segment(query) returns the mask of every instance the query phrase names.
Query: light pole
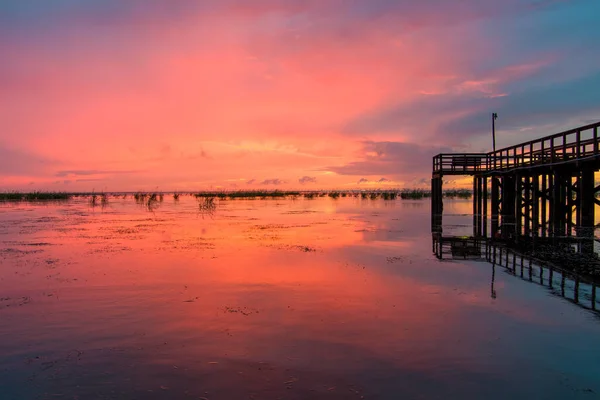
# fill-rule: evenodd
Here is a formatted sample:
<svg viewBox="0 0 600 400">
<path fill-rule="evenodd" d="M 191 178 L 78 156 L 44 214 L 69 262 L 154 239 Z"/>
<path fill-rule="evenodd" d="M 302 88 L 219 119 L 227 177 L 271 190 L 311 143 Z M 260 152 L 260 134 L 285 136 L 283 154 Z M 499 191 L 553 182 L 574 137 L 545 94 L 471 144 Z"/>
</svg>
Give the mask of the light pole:
<svg viewBox="0 0 600 400">
<path fill-rule="evenodd" d="M 495 121 L 498 117 L 497 113 L 492 113 L 492 128 L 493 146 L 493 150 L 495 154 L 496 149 L 495 130 Z"/>
</svg>

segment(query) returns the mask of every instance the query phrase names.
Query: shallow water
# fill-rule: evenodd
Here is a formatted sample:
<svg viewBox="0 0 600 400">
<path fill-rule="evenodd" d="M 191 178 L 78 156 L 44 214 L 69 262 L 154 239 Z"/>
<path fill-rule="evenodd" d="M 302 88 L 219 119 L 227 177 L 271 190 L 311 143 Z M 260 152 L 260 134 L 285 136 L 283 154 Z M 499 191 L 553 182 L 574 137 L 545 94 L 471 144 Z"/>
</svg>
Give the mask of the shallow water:
<svg viewBox="0 0 600 400">
<path fill-rule="evenodd" d="M 214 214 L 200 213 L 196 200 L 187 196 L 176 202 L 167 198 L 152 212 L 128 199 L 111 199 L 107 208 L 91 207 L 84 199 L 49 205 L 0 205 L 0 399 L 26 399 L 369 399 L 452 398 L 473 399 L 540 398 L 549 399 L 600 397 L 600 317 L 556 295 L 544 287 L 523 281 L 486 262 L 437 260 L 432 253 L 429 201 L 339 199 L 257 200 L 220 201 Z M 469 233 L 470 201 L 455 201 L 446 203 L 448 231 Z M 491 297 L 492 275 L 496 297 Z"/>
</svg>

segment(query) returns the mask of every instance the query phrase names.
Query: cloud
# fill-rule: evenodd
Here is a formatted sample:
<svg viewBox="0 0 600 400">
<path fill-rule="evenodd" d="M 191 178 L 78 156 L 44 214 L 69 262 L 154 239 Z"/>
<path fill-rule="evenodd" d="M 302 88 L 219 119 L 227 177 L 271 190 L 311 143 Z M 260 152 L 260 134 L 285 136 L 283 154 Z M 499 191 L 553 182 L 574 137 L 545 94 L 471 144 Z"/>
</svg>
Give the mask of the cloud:
<svg viewBox="0 0 600 400">
<path fill-rule="evenodd" d="M 246 182 L 248 185 L 252 185 L 252 184 L 256 183 L 256 179 L 251 179 Z"/>
<path fill-rule="evenodd" d="M 600 40 L 600 31 L 596 27 L 600 1 L 498 0 L 374 0 L 354 1 L 326 0 L 84 0 L 49 0 L 0 1 L 0 122 L 0 180 L 16 187 L 32 180 L 42 185 L 56 178 L 74 179 L 84 177 L 108 180 L 114 190 L 176 186 L 189 188 L 226 186 L 232 176 L 263 176 L 273 170 L 278 177 L 263 184 L 302 185 L 298 171 L 331 171 L 316 183 L 305 179 L 304 184 L 331 186 L 347 184 L 347 175 L 376 182 L 382 175 L 398 183 L 430 176 L 431 156 L 442 149 L 472 151 L 489 148 L 490 112 L 500 113 L 498 141 L 502 145 L 557 131 L 599 117 L 600 53 L 592 51 Z"/>
<path fill-rule="evenodd" d="M 580 117 L 582 124 L 589 120 L 589 115 L 600 116 L 600 91 L 587 91 L 586 88 L 600 86 L 600 72 L 587 77 L 562 83 L 558 83 L 533 89 L 517 91 L 508 97 L 489 104 L 487 109 L 492 109 L 500 115 L 497 123 L 499 130 L 517 130 L 526 126 L 538 126 L 547 128 L 548 122 L 556 118 L 575 118 Z M 489 134 L 491 127 L 490 114 L 483 112 L 466 113 L 457 118 L 448 120 L 440 124 L 436 133 L 457 139 L 464 139 L 478 135 Z M 522 141 L 542 135 L 549 135 L 562 130 L 560 124 L 555 128 L 542 133 L 538 132 L 532 132 L 530 137 L 521 137 Z"/>
<path fill-rule="evenodd" d="M 299 183 L 303 185 L 309 183 L 317 183 L 317 179 L 316 177 L 304 176 L 303 177 L 298 179 Z"/>
<path fill-rule="evenodd" d="M 78 176 L 101 175 L 109 174 L 113 175 L 118 174 L 129 174 L 139 172 L 132 170 L 63 170 L 56 172 L 55 177 Z"/>
<path fill-rule="evenodd" d="M 397 104 L 388 103 L 364 113 L 356 118 L 347 122 L 343 129 L 344 134 L 351 136 L 364 136 L 370 133 L 389 134 L 402 134 L 408 138 L 434 141 L 444 144 L 456 144 L 468 140 L 471 136 L 489 133 L 490 127 L 489 117 L 492 110 L 496 111 L 506 104 L 515 104 L 515 108 L 523 111 L 515 115 L 515 124 L 524 123 L 519 114 L 529 113 L 529 109 L 519 98 L 523 92 L 530 94 L 540 89 L 528 88 L 527 81 L 534 79 L 549 79 L 540 77 L 557 75 L 551 64 L 556 61 L 556 56 L 545 56 L 539 59 L 504 66 L 473 73 L 469 76 L 453 76 L 443 77 L 435 89 L 430 91 L 420 91 L 420 95 L 408 101 L 401 101 Z M 577 103 L 587 103 L 593 106 L 600 103 L 595 99 L 579 99 Z M 534 104 L 537 96 L 541 99 L 537 103 L 544 104 L 544 95 L 533 95 L 527 99 Z M 571 94 L 561 101 L 565 103 L 576 97 L 575 93 Z M 461 121 L 468 121 L 465 127 Z"/>
<path fill-rule="evenodd" d="M 105 181 L 105 179 L 101 178 L 86 178 L 84 179 L 77 179 L 74 181 L 80 183 L 87 182 L 92 182 Z"/>
<path fill-rule="evenodd" d="M 9 176 L 22 176 L 34 174 L 40 175 L 44 175 L 50 167 L 58 164 L 58 162 L 49 158 L 32 153 L 28 151 L 16 149 L 4 146 L 0 142 L 0 178 L 2 175 Z"/>
<path fill-rule="evenodd" d="M 276 178 L 274 179 L 267 179 L 261 182 L 260 184 L 265 185 L 281 185 L 286 183 L 286 182 L 280 179 Z"/>
<path fill-rule="evenodd" d="M 160 149 L 160 153 L 164 156 L 168 156 L 170 154 L 172 150 L 170 145 L 168 144 L 163 144 Z"/>
<path fill-rule="evenodd" d="M 413 179 L 416 176 L 430 175 L 431 170 L 432 157 L 438 153 L 451 152 L 450 148 L 444 147 L 420 145 L 412 143 L 387 141 L 383 142 L 367 141 L 363 141 L 361 152 L 356 156 L 357 160 L 343 165 L 326 167 L 327 169 L 341 175 L 369 176 L 386 175 L 394 177 L 394 181 L 401 181 Z M 358 183 L 366 182 L 361 179 Z"/>
<path fill-rule="evenodd" d="M 362 178 L 356 183 L 359 184 L 375 184 L 390 183 L 394 182 L 392 180 L 385 178 L 381 178 L 378 180 L 371 180 L 366 178 Z"/>
</svg>

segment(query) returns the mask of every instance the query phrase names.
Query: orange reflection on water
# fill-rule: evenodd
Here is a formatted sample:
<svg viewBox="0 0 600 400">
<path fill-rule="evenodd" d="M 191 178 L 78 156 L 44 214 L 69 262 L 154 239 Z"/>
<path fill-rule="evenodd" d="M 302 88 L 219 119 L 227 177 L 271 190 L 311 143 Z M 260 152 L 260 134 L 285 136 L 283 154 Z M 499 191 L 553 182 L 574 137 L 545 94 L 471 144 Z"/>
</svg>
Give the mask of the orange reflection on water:
<svg viewBox="0 0 600 400">
<path fill-rule="evenodd" d="M 108 208 L 91 208 L 83 201 L 48 207 L 28 206 L 0 209 L 4 228 L 0 270 L 3 304 L 2 350 L 4 367 L 12 370 L 10 391 L 23 394 L 20 384 L 32 378 L 47 392 L 60 380 L 62 392 L 82 396 L 116 387 L 127 397 L 151 393 L 150 397 L 173 398 L 191 395 L 212 398 L 279 398 L 344 398 L 365 396 L 391 398 L 397 395 L 435 397 L 447 393 L 492 397 L 497 380 L 516 379 L 504 369 L 518 362 L 533 366 L 543 358 L 522 359 L 522 342 L 538 358 L 544 343 L 564 336 L 570 324 L 577 324 L 591 336 L 599 332 L 598 324 L 586 323 L 581 315 L 567 313 L 558 320 L 546 297 L 507 283 L 505 275 L 496 272 L 497 299 L 490 299 L 491 269 L 475 263 L 439 263 L 431 253 L 427 208 L 422 203 L 324 199 L 288 201 L 228 201 L 219 203 L 214 214 L 200 213 L 196 200 L 188 197 L 177 203 L 165 200 L 153 213 L 129 200 L 112 200 Z M 518 391 L 526 382 L 518 378 L 508 390 Z M 570 371 L 571 378 L 589 385 L 588 379 Z M 545 342 L 532 340 L 543 330 Z M 97 384 L 107 378 L 111 385 Z M 568 305 L 551 303 L 559 309 Z"/>
</svg>

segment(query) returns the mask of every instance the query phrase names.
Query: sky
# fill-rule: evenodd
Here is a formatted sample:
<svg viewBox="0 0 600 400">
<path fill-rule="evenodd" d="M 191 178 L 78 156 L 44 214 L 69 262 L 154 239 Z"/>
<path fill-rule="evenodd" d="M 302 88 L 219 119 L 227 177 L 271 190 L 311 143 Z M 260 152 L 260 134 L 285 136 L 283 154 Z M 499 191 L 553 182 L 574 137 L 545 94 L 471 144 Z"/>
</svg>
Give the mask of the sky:
<svg viewBox="0 0 600 400">
<path fill-rule="evenodd" d="M 491 150 L 491 112 L 497 112 L 497 147 L 503 147 L 600 120 L 600 32 L 597 28 L 600 2 L 595 0 L 161 0 L 0 0 L 0 190 L 35 190 L 80 191 L 312 189 L 397 188 L 429 187 L 433 155 L 445 151 L 478 152 Z"/>
</svg>

